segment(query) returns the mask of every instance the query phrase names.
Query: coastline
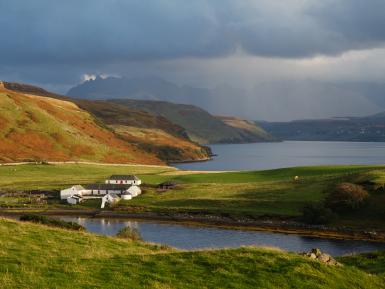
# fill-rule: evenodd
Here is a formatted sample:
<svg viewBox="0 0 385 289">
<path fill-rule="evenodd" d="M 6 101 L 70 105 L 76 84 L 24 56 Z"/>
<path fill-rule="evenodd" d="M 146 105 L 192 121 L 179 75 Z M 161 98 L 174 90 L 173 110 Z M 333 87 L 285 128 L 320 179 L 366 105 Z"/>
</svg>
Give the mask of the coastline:
<svg viewBox="0 0 385 289">
<path fill-rule="evenodd" d="M 41 210 L 36 209 L 32 210 L 0 210 L 0 216 L 14 218 L 27 213 L 51 216 L 70 216 L 79 217 L 102 218 L 133 219 L 147 221 L 153 221 L 178 224 L 194 226 L 213 227 L 218 228 L 238 230 L 257 231 L 277 233 L 292 234 L 310 237 L 333 239 L 356 240 L 378 242 L 385 242 L 385 231 L 379 231 L 373 230 L 367 231 L 348 228 L 309 225 L 289 220 L 274 220 L 270 219 L 260 220 L 238 219 L 236 220 L 220 216 L 210 215 L 196 215 L 185 213 L 168 214 L 164 213 L 148 212 L 135 213 L 129 212 L 91 210 L 79 210 L 57 209 Z"/>
</svg>

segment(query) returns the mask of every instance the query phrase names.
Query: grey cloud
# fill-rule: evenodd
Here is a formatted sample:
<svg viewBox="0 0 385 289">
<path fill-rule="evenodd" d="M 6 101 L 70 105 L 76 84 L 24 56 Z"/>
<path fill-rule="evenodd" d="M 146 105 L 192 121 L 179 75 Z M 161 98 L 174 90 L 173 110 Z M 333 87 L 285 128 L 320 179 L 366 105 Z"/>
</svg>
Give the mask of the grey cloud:
<svg viewBox="0 0 385 289">
<path fill-rule="evenodd" d="M 234 53 L 239 48 L 250 54 L 273 57 L 308 57 L 318 54 L 337 54 L 348 50 L 379 46 L 385 42 L 385 2 L 380 0 L 303 1 L 293 0 L 284 1 L 250 0 L 237 1 L 233 0 L 147 0 L 86 0 L 80 1 L 70 0 L 62 1 L 40 0 L 28 1 L 24 0 L 0 1 L 0 31 L 2 38 L 0 52 L 3 57 L 2 64 L 45 64 L 72 64 L 111 63 L 120 61 L 169 59 L 191 57 L 218 57 Z"/>
</svg>

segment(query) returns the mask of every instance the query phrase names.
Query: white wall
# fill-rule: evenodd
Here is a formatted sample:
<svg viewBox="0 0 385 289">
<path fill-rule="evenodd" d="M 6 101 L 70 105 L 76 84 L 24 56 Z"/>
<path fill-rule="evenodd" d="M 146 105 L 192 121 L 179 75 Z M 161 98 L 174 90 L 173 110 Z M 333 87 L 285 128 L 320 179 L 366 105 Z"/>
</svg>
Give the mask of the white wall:
<svg viewBox="0 0 385 289">
<path fill-rule="evenodd" d="M 73 195 L 77 194 L 81 194 L 81 191 L 79 191 L 74 187 L 70 187 L 72 188 L 65 189 L 60 191 L 60 196 L 61 200 L 64 200 Z"/>
</svg>

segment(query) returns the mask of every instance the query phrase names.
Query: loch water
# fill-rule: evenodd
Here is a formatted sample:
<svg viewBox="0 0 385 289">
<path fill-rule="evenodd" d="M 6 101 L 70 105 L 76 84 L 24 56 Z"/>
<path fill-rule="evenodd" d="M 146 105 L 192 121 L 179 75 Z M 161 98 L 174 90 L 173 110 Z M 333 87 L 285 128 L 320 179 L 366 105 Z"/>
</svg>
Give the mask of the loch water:
<svg viewBox="0 0 385 289">
<path fill-rule="evenodd" d="M 80 217 L 60 216 L 62 220 L 75 222 L 84 226 L 88 231 L 99 234 L 113 236 L 117 234 L 121 228 L 128 227 L 137 228 L 144 241 L 168 245 L 176 248 L 190 250 L 194 249 L 215 248 L 228 248 L 244 246 L 260 246 L 275 247 L 290 251 L 297 252 L 308 251 L 313 248 L 318 248 L 334 256 L 338 256 L 353 253 L 369 252 L 379 250 L 385 250 L 385 243 L 374 242 L 355 240 L 343 240 L 327 238 L 322 238 L 310 237 L 292 234 L 288 234 L 259 231 L 237 230 L 212 227 L 196 226 L 181 224 L 168 223 L 153 221 L 143 221 L 123 219 L 93 218 Z"/>
<path fill-rule="evenodd" d="M 325 165 L 376 164 L 385 164 L 385 142 L 331 142 L 309 141 L 283 141 L 285 142 L 267 143 L 237 144 L 221 144 L 209 145 L 215 155 L 211 161 L 187 163 L 174 164 L 177 168 L 188 170 L 261 170 L 300 166 Z"/>
</svg>

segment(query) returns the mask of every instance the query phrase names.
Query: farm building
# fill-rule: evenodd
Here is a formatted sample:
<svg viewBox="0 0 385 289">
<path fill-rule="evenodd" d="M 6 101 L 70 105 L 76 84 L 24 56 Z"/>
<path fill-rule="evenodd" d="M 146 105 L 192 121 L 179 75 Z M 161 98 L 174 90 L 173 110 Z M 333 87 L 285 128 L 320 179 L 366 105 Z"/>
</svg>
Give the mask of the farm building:
<svg viewBox="0 0 385 289">
<path fill-rule="evenodd" d="M 88 190 L 87 195 L 96 195 L 117 194 L 121 194 L 127 191 L 131 186 L 132 185 L 114 184 L 91 184 L 86 186 L 87 192 Z"/>
<path fill-rule="evenodd" d="M 80 203 L 84 199 L 93 199 L 98 198 L 102 199 L 102 207 L 104 208 L 104 203 L 111 203 L 119 201 L 121 199 L 125 200 L 129 200 L 141 194 L 141 190 L 139 186 L 141 184 L 141 180 L 136 177 L 132 175 L 124 176 L 113 175 L 107 180 L 103 183 L 99 184 L 92 184 L 84 186 L 79 185 L 75 185 L 70 188 L 61 190 L 60 195 L 61 200 L 66 200 L 70 204 L 76 204 Z"/>
<path fill-rule="evenodd" d="M 81 202 L 82 202 L 83 198 L 81 196 L 77 195 L 74 195 L 69 197 L 68 196 L 67 201 L 68 203 L 73 205 L 78 204 Z"/>
<path fill-rule="evenodd" d="M 141 185 L 141 180 L 137 177 L 134 175 L 112 175 L 104 182 L 107 184 L 120 184 L 137 185 Z"/>
<path fill-rule="evenodd" d="M 164 182 L 158 185 L 157 188 L 160 190 L 167 190 L 175 188 L 178 185 L 175 182 L 171 181 L 168 181 Z"/>
<path fill-rule="evenodd" d="M 133 185 L 106 184 L 92 184 L 84 187 L 79 185 L 77 185 L 67 189 L 61 191 L 60 194 L 62 200 L 67 200 L 68 203 L 72 204 L 76 204 L 82 201 L 82 199 L 101 198 L 107 195 L 120 195 L 125 200 L 129 200 L 141 194 L 141 190 L 139 186 Z M 75 196 L 82 198 L 77 202 Z"/>
<path fill-rule="evenodd" d="M 79 185 L 75 185 L 70 188 L 66 189 L 60 191 L 60 196 L 61 200 L 65 200 L 75 195 L 78 195 L 82 196 L 84 192 L 85 194 L 87 191 L 83 186 Z"/>
</svg>

